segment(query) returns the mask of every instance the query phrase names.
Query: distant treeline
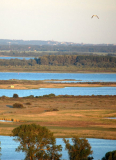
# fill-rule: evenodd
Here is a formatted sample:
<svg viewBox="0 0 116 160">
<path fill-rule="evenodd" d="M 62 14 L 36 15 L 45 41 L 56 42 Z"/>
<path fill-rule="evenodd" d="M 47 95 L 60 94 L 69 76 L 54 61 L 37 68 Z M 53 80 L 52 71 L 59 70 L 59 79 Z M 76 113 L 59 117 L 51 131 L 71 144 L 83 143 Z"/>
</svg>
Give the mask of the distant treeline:
<svg viewBox="0 0 116 160">
<path fill-rule="evenodd" d="M 22 59 L 24 60 L 16 59 L 9 59 L 11 60 L 0 59 L 0 66 L 34 66 L 38 65 L 61 66 L 68 66 L 73 65 L 78 66 L 93 67 L 104 68 L 102 67 L 109 68 L 116 68 L 116 59 L 115 57 L 107 56 L 86 56 L 70 55 L 48 55 L 44 56 L 40 56 L 39 58 L 36 58 L 28 60 Z"/>
<path fill-rule="evenodd" d="M 37 57 L 45 55 L 105 55 L 116 56 L 116 53 L 98 53 L 84 52 L 71 52 L 65 51 L 67 52 L 59 51 L 0 51 L 0 56 L 5 57 L 3 56 L 14 57 Z"/>
<path fill-rule="evenodd" d="M 109 46 L 105 45 L 12 45 L 8 44 L 10 45 L 0 45 L 0 50 L 4 51 L 2 50 L 10 51 L 8 50 L 15 51 L 51 51 L 66 52 L 97 52 L 112 53 L 116 53 L 116 45 L 107 45 Z"/>
</svg>

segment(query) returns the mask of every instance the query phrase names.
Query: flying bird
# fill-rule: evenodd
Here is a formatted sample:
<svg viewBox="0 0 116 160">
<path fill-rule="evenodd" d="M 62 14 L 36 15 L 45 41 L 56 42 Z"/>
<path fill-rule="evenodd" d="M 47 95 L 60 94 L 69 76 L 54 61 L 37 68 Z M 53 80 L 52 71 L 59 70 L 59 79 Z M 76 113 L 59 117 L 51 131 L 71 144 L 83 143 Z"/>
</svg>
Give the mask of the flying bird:
<svg viewBox="0 0 116 160">
<path fill-rule="evenodd" d="M 94 15 L 90 18 L 97 17 L 98 19 L 100 18 L 96 15 Z"/>
</svg>

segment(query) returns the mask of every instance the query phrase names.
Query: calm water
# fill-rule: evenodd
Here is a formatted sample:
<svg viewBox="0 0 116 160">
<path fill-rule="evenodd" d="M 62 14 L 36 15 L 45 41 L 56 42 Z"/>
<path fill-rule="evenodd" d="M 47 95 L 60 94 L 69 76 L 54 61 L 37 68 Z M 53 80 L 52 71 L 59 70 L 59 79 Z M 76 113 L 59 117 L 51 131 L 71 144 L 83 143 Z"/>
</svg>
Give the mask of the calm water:
<svg viewBox="0 0 116 160">
<path fill-rule="evenodd" d="M 70 80 L 70 79 L 79 81 L 84 82 L 116 82 L 116 74 L 96 73 L 22 73 L 14 72 L 16 73 L 12 72 L 0 72 L 0 80 L 18 79 L 27 80 L 51 80 L 51 79 L 55 80 L 59 80 L 66 79 Z"/>
<path fill-rule="evenodd" d="M 15 152 L 15 147 L 16 149 L 19 144 L 20 143 L 15 143 L 17 142 L 13 141 L 13 137 L 5 136 L 0 136 L 1 146 L 2 150 L 1 148 L 2 157 L 1 155 L 1 160 L 20 160 L 24 159 L 25 156 L 24 153 L 20 152 Z M 91 146 L 92 147 L 94 160 L 96 160 L 100 159 L 104 156 L 106 152 L 115 150 L 116 148 L 116 140 L 109 140 L 97 139 L 89 138 L 88 140 Z M 61 138 L 57 138 L 57 141 L 56 141 L 58 145 L 61 144 L 63 148 L 62 153 L 62 159 L 68 160 L 68 155 L 66 149 L 65 151 L 65 146 Z"/>
<path fill-rule="evenodd" d="M 116 119 L 116 117 L 109 117 L 106 119 Z"/>
<path fill-rule="evenodd" d="M 4 72 L 0 72 L 0 80 L 17 79 L 24 80 L 22 79 L 29 80 L 52 80 L 50 79 L 57 80 L 55 79 L 60 80 L 66 79 L 71 81 L 69 82 L 73 82 L 72 80 L 80 81 L 85 82 L 116 82 L 116 74 L 112 74 L 92 73 L 70 73 L 24 73 Z M 14 93 L 18 94 L 20 96 L 18 97 L 23 97 L 31 95 L 38 96 L 40 96 L 48 94 L 53 93 L 56 95 L 94 95 L 116 95 L 116 87 L 67 87 L 63 88 L 48 88 L 35 89 L 29 90 L 24 90 L 4 89 L 0 89 L 0 96 L 6 95 L 4 96 L 12 97 Z"/>
<path fill-rule="evenodd" d="M 64 88 L 43 88 L 37 89 L 23 90 L 7 89 L 0 89 L 0 97 L 3 96 L 12 97 L 14 93 L 15 94 L 18 94 L 20 98 L 21 97 L 26 97 L 31 95 L 36 96 L 40 96 L 47 95 L 52 93 L 56 95 L 116 95 L 116 87 L 66 87 Z"/>
<path fill-rule="evenodd" d="M 13 122 L 13 121 L 1 120 L 0 121 L 1 122 Z"/>
<path fill-rule="evenodd" d="M 21 60 L 26 59 L 24 60 L 34 59 L 34 57 L 0 57 L 0 59 L 19 59 Z"/>
</svg>

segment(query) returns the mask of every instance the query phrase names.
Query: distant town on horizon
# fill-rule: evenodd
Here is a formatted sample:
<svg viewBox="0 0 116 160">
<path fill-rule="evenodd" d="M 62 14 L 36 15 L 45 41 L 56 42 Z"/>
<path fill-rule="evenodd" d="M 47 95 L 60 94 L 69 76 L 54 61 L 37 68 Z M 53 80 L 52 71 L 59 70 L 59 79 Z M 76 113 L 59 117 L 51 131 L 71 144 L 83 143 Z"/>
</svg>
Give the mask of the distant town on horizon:
<svg viewBox="0 0 116 160">
<path fill-rule="evenodd" d="M 116 44 L 110 44 L 106 43 L 108 44 L 104 43 L 98 44 L 86 43 L 82 43 L 68 42 L 62 42 L 51 40 L 25 40 L 11 39 L 0 39 L 0 45 L 73 45 L 77 46 L 88 45 L 101 45 L 110 46 L 108 45 L 112 46 L 110 45 L 116 45 Z"/>
</svg>

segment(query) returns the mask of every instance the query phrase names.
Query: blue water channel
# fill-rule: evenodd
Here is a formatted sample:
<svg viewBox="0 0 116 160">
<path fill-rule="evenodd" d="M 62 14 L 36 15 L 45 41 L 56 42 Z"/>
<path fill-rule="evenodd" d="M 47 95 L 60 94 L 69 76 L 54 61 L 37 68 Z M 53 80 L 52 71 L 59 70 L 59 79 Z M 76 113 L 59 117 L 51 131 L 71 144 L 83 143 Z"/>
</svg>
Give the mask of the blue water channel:
<svg viewBox="0 0 116 160">
<path fill-rule="evenodd" d="M 34 59 L 34 57 L 0 57 L 0 59 L 7 59 L 5 60 L 14 59 L 19 59 L 21 60 L 26 59 L 24 60 Z"/>
<path fill-rule="evenodd" d="M 110 74 L 106 73 L 28 73 L 20 72 L 22 73 L 18 72 L 0 72 L 0 80 L 18 79 L 21 80 L 66 80 L 64 79 L 69 80 L 75 80 L 79 82 L 116 82 L 116 74 L 114 73 L 108 73 Z"/>
<path fill-rule="evenodd" d="M 21 160 L 25 158 L 25 154 L 21 152 L 15 152 L 15 149 L 18 147 L 19 143 L 16 143 L 13 139 L 13 137 L 7 136 L 0 136 L 1 146 L 2 149 L 1 150 L 2 155 L 1 156 L 1 160 Z M 88 142 L 89 142 L 92 148 L 93 152 L 92 156 L 94 157 L 94 160 L 99 160 L 104 156 L 106 152 L 116 150 L 116 140 L 110 140 L 100 139 L 88 138 Z M 62 150 L 62 160 L 64 159 L 65 160 L 69 160 L 67 151 L 65 149 L 65 145 L 62 139 L 63 138 L 57 138 L 56 140 L 56 144 L 58 145 L 62 145 L 63 149 Z M 69 138 L 70 142 L 72 141 Z"/>
<path fill-rule="evenodd" d="M 9 89 L 0 89 L 0 97 L 3 96 L 12 97 L 14 93 L 15 94 L 18 94 L 19 97 L 26 97 L 31 95 L 35 96 L 39 96 L 48 95 L 52 93 L 56 95 L 74 95 L 76 96 L 81 95 L 85 96 L 83 95 L 90 95 L 88 96 L 95 95 L 116 95 L 116 87 L 67 87 L 63 88 L 45 88 L 35 89 L 25 90 Z"/>
</svg>

